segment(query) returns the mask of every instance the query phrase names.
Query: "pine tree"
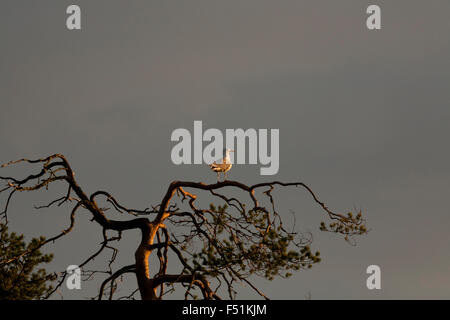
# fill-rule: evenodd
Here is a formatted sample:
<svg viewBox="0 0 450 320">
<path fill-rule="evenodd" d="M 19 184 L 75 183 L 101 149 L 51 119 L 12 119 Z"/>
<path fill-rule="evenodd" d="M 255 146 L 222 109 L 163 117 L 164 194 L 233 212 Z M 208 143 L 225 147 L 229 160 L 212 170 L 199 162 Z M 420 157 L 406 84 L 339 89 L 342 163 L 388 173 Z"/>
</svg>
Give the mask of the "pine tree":
<svg viewBox="0 0 450 320">
<path fill-rule="evenodd" d="M 3 168 L 21 163 L 41 164 L 40 172 L 30 174 L 25 178 L 6 176 L 0 178 L 7 186 L 0 191 L 7 193 L 5 209 L 0 218 L 7 218 L 9 201 L 14 193 L 26 193 L 46 189 L 57 182 L 66 186 L 65 195 L 37 208 L 41 209 L 53 206 L 70 209 L 68 227 L 47 240 L 35 239 L 30 245 L 33 253 L 28 256 L 28 273 L 21 286 L 10 283 L 17 274 L 22 275 L 21 265 L 11 264 L 12 274 L 6 272 L 7 290 L 14 298 L 21 293 L 12 291 L 22 289 L 26 298 L 36 298 L 49 290 L 45 283 L 48 276 L 43 269 L 30 276 L 31 271 L 36 264 L 49 261 L 50 257 L 37 253 L 44 245 L 54 242 L 68 234 L 75 228 L 75 217 L 79 210 L 86 210 L 91 217 L 91 221 L 102 227 L 103 240 L 98 250 L 87 259 L 77 265 L 90 281 L 95 275 L 106 274 L 95 299 L 107 298 L 112 299 L 125 274 L 134 274 L 138 288 L 120 299 L 133 299 L 138 291 L 143 300 L 156 300 L 181 290 L 186 298 L 197 298 L 200 291 L 204 299 L 221 299 L 221 294 L 235 300 L 237 292 L 235 286 L 241 284 L 251 287 L 260 297 L 269 298 L 252 283 L 256 276 L 272 280 L 278 277 L 287 278 L 295 271 L 310 268 L 322 259 L 320 252 L 312 249 L 312 234 L 295 232 L 295 220 L 291 226 L 283 223 L 282 212 L 278 212 L 275 197 L 276 189 L 292 187 L 306 191 L 330 221 L 321 223 L 320 230 L 344 236 L 346 241 L 355 244 L 354 236 L 365 235 L 367 231 L 361 212 L 345 214 L 331 211 L 305 183 L 272 181 L 250 185 L 237 181 L 227 180 L 211 184 L 188 181 L 172 181 L 158 205 L 149 206 L 145 209 L 132 209 L 124 205 L 108 192 L 99 190 L 89 194 L 77 183 L 75 173 L 64 155 L 55 154 L 41 159 L 21 159 L 4 164 Z M 135 247 L 134 258 L 127 264 L 117 269 L 115 263 L 119 250 L 115 245 L 127 234 L 138 229 L 141 236 Z M 83 269 L 89 263 L 106 251 L 113 251 L 105 271 Z M 24 259 L 18 253 L 25 249 L 22 238 L 14 236 L 12 241 L 20 244 L 7 246 L 11 257 L 8 262 Z M 62 286 L 70 272 L 66 271 L 59 274 L 59 280 L 50 294 Z M 29 276 L 37 286 L 31 286 L 28 293 Z"/>
<path fill-rule="evenodd" d="M 12 258 L 23 255 L 20 259 L 16 259 L 8 263 L 2 263 L 0 266 L 0 300 L 20 300 L 39 299 L 47 295 L 52 289 L 50 282 L 55 277 L 51 274 L 47 274 L 46 270 L 42 268 L 36 269 L 37 266 L 42 263 L 48 263 L 53 259 L 53 254 L 43 254 L 38 250 L 33 250 L 41 243 L 46 240 L 42 237 L 38 238 L 34 238 L 26 245 L 23 235 L 19 235 L 14 232 L 8 234 L 6 225 L 0 223 L 0 261 L 7 261 Z"/>
</svg>

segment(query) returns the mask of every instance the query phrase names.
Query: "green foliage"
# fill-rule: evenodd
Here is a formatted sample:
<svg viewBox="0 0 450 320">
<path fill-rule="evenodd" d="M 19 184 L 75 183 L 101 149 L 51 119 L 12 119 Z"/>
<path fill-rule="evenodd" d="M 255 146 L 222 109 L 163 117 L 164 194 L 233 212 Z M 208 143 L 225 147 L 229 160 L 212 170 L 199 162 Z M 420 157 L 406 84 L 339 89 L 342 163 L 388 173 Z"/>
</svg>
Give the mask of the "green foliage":
<svg viewBox="0 0 450 320">
<path fill-rule="evenodd" d="M 254 196 L 254 193 L 250 193 L 254 204 L 253 208 L 248 210 L 245 204 L 237 199 L 219 195 L 226 203 L 222 205 L 210 204 L 209 209 L 198 209 L 191 200 L 190 205 L 193 212 L 180 212 L 176 214 L 177 219 L 170 220 L 176 227 L 178 233 L 170 235 L 182 252 L 183 274 L 193 274 L 195 279 L 207 278 L 216 280 L 219 288 L 223 284 L 227 286 L 230 299 L 234 299 L 237 293 L 234 289 L 234 283 L 247 283 L 261 295 L 265 297 L 249 280 L 255 276 L 263 277 L 269 280 L 273 280 L 277 277 L 288 278 L 296 271 L 302 269 L 310 269 L 315 264 L 321 262 L 320 252 L 311 249 L 312 240 L 312 234 L 294 232 L 296 223 L 287 230 L 284 226 L 281 217 L 276 210 L 274 201 L 269 189 L 265 193 L 269 198 L 271 207 L 260 207 Z M 367 233 L 365 221 L 360 211 L 357 215 L 350 213 L 345 215 L 331 212 L 320 202 L 332 222 L 327 226 L 323 221 L 319 229 L 343 235 L 349 243 L 355 243 L 353 237 Z"/>
<path fill-rule="evenodd" d="M 46 273 L 45 269 L 41 268 L 36 270 L 36 266 L 42 263 L 49 263 L 54 256 L 50 254 L 43 254 L 38 250 L 32 250 L 45 240 L 43 237 L 38 238 L 34 238 L 27 244 L 23 241 L 24 237 L 13 232 L 8 235 L 7 228 L 4 224 L 0 224 L 0 261 L 3 262 L 18 256 L 26 252 L 30 251 L 29 253 L 11 262 L 0 265 L 0 300 L 22 300 L 39 299 L 45 296 L 52 290 L 52 286 L 47 284 L 55 277 Z"/>
<path fill-rule="evenodd" d="M 276 276 L 289 277 L 293 274 L 287 271 L 311 268 L 313 264 L 321 261 L 319 252 L 313 253 L 309 247 L 310 239 L 302 237 L 295 233 L 286 231 L 281 224 L 278 215 L 272 215 L 262 207 L 247 211 L 244 215 L 236 216 L 227 211 L 227 205 L 217 207 L 210 204 L 211 221 L 207 224 L 211 226 L 206 229 L 210 241 L 205 241 L 203 247 L 198 251 L 192 254 L 192 262 L 195 270 L 214 277 L 227 272 L 231 277 L 246 278 L 251 275 L 258 275 L 273 280 Z"/>
<path fill-rule="evenodd" d="M 365 220 L 363 219 L 361 211 L 354 217 L 352 212 L 348 212 L 347 215 L 335 220 L 335 222 L 329 223 L 328 226 L 323 222 L 321 222 L 320 227 L 321 231 L 337 233 L 345 235 L 345 240 L 350 241 L 353 236 L 366 234 L 368 232 L 367 228 L 365 224 Z"/>
</svg>

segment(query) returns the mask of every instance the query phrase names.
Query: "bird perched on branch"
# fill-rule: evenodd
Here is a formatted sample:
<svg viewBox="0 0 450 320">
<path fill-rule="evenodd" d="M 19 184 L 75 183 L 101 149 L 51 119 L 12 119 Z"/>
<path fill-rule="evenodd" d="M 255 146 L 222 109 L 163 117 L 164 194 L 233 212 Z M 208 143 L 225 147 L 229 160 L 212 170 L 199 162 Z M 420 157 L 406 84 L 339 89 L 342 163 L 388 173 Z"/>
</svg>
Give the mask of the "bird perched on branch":
<svg viewBox="0 0 450 320">
<path fill-rule="evenodd" d="M 234 152 L 235 151 L 228 148 L 227 148 L 223 150 L 223 154 L 222 163 L 217 163 L 215 162 L 209 165 L 209 166 L 213 171 L 217 173 L 217 182 L 221 181 L 220 180 L 220 173 L 224 173 L 224 181 L 226 180 L 226 176 L 227 172 L 231 169 L 232 165 L 230 157 L 230 152 Z"/>
</svg>

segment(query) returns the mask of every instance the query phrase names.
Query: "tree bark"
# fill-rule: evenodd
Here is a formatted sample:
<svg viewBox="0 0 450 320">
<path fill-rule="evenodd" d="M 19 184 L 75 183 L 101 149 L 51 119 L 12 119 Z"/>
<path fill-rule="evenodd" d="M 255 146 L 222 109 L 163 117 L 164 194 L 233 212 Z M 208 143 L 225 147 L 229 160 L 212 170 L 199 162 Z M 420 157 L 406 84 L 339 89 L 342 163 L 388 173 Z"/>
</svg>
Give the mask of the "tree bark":
<svg viewBox="0 0 450 320">
<path fill-rule="evenodd" d="M 156 289 L 154 288 L 152 279 L 150 278 L 149 259 L 151 252 L 150 247 L 153 243 L 157 230 L 158 229 L 149 222 L 145 228 L 141 229 L 142 235 L 141 242 L 135 253 L 136 274 L 138 285 L 142 300 L 154 300 L 158 299 L 156 293 Z"/>
</svg>

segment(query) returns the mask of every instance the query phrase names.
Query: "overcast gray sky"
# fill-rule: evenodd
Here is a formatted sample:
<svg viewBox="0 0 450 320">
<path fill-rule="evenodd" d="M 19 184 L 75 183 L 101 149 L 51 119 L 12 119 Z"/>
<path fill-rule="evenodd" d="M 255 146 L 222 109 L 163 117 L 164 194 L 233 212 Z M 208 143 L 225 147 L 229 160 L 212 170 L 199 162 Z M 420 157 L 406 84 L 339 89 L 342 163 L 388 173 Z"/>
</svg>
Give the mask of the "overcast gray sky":
<svg viewBox="0 0 450 320">
<path fill-rule="evenodd" d="M 34 1 L 2 0 L 0 7 L 0 162 L 23 157 L 39 157 L 54 153 L 65 153 L 76 173 L 78 182 L 89 192 L 104 188 L 131 207 L 144 207 L 158 203 L 170 182 L 175 179 L 214 182 L 217 177 L 203 166 L 174 166 L 170 159 L 170 133 L 177 128 L 193 129 L 193 120 L 202 120 L 204 128 L 280 128 L 280 170 L 276 176 L 259 176 L 259 166 L 237 165 L 231 170 L 229 178 L 251 184 L 269 180 L 302 181 L 310 185 L 330 208 L 340 212 L 362 208 L 371 232 L 358 240 L 357 247 L 350 246 L 339 236 L 318 232 L 318 223 L 326 218 L 308 196 L 297 189 L 277 193 L 288 222 L 290 209 L 296 212 L 298 231 L 313 231 L 314 247 L 321 251 L 322 262 L 307 271 L 300 271 L 289 280 L 256 281 L 271 298 L 302 299 L 310 292 L 312 299 L 450 298 L 450 213 L 446 202 L 450 195 L 450 179 L 448 138 L 450 134 L 450 2 L 446 0 L 416 1 L 411 0 L 381 1 L 330 0 L 326 1 L 111 1 Z M 37 212 L 31 207 L 65 191 L 54 187 L 47 193 L 18 195 L 10 210 L 10 229 L 28 236 L 53 235 L 68 223 L 69 208 Z M 100 228 L 84 214 L 79 216 L 75 231 L 62 241 L 47 248 L 56 255 L 50 270 L 63 270 L 70 264 L 77 264 L 96 250 L 101 239 Z M 65 26 L 66 6 L 77 3 L 82 9 L 82 31 L 68 31 Z M 139 234 L 126 234 L 116 268 L 132 262 Z M 382 30 L 369 31 L 364 24 L 368 4 L 379 4 L 382 11 Z M 372 264 L 380 265 L 382 274 L 382 290 L 366 289 L 366 267 Z M 84 284 L 81 291 L 62 290 L 66 300 L 96 295 L 96 284 Z M 122 292 L 135 287 L 135 279 L 128 277 Z M 257 298 L 250 290 L 244 288 L 239 298 Z M 19 167 L 18 175 L 26 175 L 25 167 Z"/>
</svg>

